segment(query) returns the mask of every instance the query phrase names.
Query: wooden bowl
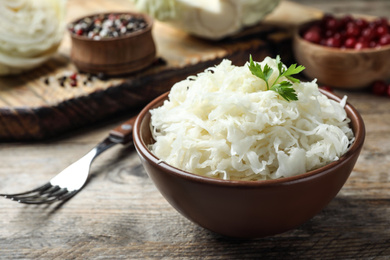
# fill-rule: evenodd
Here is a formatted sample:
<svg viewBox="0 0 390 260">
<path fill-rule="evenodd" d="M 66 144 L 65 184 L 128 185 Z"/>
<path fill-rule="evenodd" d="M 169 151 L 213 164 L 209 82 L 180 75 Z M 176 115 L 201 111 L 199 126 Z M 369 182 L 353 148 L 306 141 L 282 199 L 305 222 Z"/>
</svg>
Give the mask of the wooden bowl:
<svg viewBox="0 0 390 260">
<path fill-rule="evenodd" d="M 210 178 L 186 172 L 162 162 L 147 147 L 154 142 L 150 130 L 150 115 L 149 110 L 161 106 L 167 98 L 168 92 L 153 101 L 142 110 L 134 123 L 133 138 L 135 146 L 145 170 L 161 193 L 176 210 L 195 223 L 212 231 L 226 236 L 248 238 L 268 236 L 284 232 L 299 226 L 321 211 L 336 195 L 345 183 L 351 172 L 362 148 L 365 137 L 365 129 L 363 121 L 358 112 L 348 103 L 345 108 L 348 116 L 351 120 L 351 126 L 355 135 L 355 140 L 346 154 L 338 160 L 320 168 L 300 175 L 272 180 L 256 181 L 232 181 Z M 322 93 L 339 102 L 340 98 L 328 92 Z"/>
<path fill-rule="evenodd" d="M 148 16 L 144 14 L 134 13 L 123 13 L 143 18 L 147 22 L 147 27 L 123 36 L 107 38 L 103 38 L 96 40 L 84 36 L 80 36 L 74 33 L 70 33 L 72 43 L 71 54 L 71 58 L 77 68 L 81 71 L 95 74 L 102 73 L 106 75 L 119 75 L 138 71 L 147 67 L 155 61 L 156 49 L 152 34 L 153 20 Z M 92 15 L 80 18 L 73 22 L 73 24 L 87 17 L 95 17 L 97 14 Z M 105 14 L 123 14 L 121 13 L 102 13 Z"/>
<path fill-rule="evenodd" d="M 390 78 L 390 45 L 379 47 L 381 48 L 369 48 L 360 50 L 333 48 L 324 46 L 307 41 L 301 37 L 301 33 L 316 21 L 311 21 L 301 25 L 295 30 L 293 40 L 293 49 L 295 57 L 298 63 L 306 67 L 303 73 L 308 77 L 312 79 L 317 78 L 319 84 L 335 87 L 347 89 L 361 88 L 366 87 L 376 80 L 386 80 Z"/>
</svg>

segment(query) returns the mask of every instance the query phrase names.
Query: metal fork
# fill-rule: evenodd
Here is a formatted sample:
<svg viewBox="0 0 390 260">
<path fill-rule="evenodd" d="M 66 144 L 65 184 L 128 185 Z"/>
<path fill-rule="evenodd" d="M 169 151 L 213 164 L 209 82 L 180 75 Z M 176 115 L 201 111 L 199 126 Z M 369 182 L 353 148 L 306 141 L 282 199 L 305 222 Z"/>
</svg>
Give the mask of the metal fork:
<svg viewBox="0 0 390 260">
<path fill-rule="evenodd" d="M 69 199 L 72 197 L 83 188 L 88 178 L 91 164 L 96 157 L 108 149 L 116 144 L 126 144 L 132 140 L 132 130 L 136 117 L 134 117 L 110 131 L 109 135 L 89 152 L 77 161 L 72 164 L 62 171 L 48 182 L 38 188 L 25 192 L 13 194 L 0 194 L 0 196 L 25 204 L 50 204 L 59 201 L 64 201 Z"/>
</svg>

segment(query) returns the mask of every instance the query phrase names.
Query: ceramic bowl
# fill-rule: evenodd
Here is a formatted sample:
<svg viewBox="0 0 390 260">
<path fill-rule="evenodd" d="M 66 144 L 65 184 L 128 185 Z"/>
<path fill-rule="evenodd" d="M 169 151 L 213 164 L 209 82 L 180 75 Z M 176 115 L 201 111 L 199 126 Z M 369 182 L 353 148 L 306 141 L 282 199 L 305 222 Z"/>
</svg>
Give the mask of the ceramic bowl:
<svg viewBox="0 0 390 260">
<path fill-rule="evenodd" d="M 137 17 L 143 18 L 147 24 L 145 28 L 133 32 L 129 34 L 116 37 L 102 38 L 98 40 L 82 35 L 70 32 L 72 45 L 71 50 L 71 60 L 80 71 L 96 74 L 101 73 L 108 75 L 118 75 L 130 73 L 138 71 L 147 67 L 155 61 L 156 49 L 152 34 L 153 21 L 148 15 L 137 13 L 128 12 L 126 13 L 103 13 L 99 15 L 118 14 L 128 14 Z M 80 21 L 86 18 L 95 17 L 100 14 L 94 14 L 77 19 L 69 24 L 68 28 Z"/>
<path fill-rule="evenodd" d="M 353 106 L 346 104 L 346 110 L 356 139 L 347 153 L 338 160 L 318 169 L 297 176 L 265 181 L 230 181 L 200 176 L 179 169 L 162 162 L 148 149 L 148 145 L 154 142 L 150 130 L 150 115 L 149 110 L 161 106 L 168 96 L 168 92 L 153 101 L 145 107 L 139 115 L 134 125 L 133 136 L 134 144 L 146 171 L 158 189 L 168 202 L 179 212 L 193 222 L 216 233 L 231 237 L 250 238 L 269 236 L 287 231 L 297 227 L 310 219 L 318 213 L 333 199 L 343 186 L 350 174 L 360 153 L 365 137 L 365 128 L 362 118 Z M 322 92 L 332 99 L 340 102 L 340 98 L 328 92 Z"/>
<path fill-rule="evenodd" d="M 320 84 L 328 86 L 346 89 L 357 89 L 366 87 L 376 80 L 385 80 L 390 79 L 390 49 L 390 45 L 379 47 L 381 48 L 368 48 L 359 50 L 349 49 L 334 48 L 312 43 L 302 38 L 302 32 L 316 21 L 310 21 L 301 25 L 295 30 L 293 40 L 293 51 L 298 64 L 305 66 L 307 68 L 302 72 L 311 79 L 316 78 Z"/>
</svg>

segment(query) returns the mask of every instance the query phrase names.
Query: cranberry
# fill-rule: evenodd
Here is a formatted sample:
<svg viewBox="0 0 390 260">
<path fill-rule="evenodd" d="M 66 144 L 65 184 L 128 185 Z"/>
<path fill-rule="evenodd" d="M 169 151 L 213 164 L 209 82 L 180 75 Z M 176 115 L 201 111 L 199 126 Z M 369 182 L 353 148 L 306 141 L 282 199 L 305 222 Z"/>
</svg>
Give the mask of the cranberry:
<svg viewBox="0 0 390 260">
<path fill-rule="evenodd" d="M 324 36 L 327 38 L 332 37 L 334 35 L 335 31 L 331 30 L 326 30 Z"/>
<path fill-rule="evenodd" d="M 333 17 L 326 19 L 325 25 L 328 30 L 334 31 L 338 29 L 339 25 L 339 21 Z"/>
<path fill-rule="evenodd" d="M 358 26 L 361 30 L 367 27 L 368 26 L 368 22 L 366 20 L 359 18 L 358 18 L 354 21 L 356 26 Z"/>
<path fill-rule="evenodd" d="M 325 45 L 329 47 L 341 47 L 341 42 L 339 38 L 333 37 L 331 37 L 327 39 Z"/>
<path fill-rule="evenodd" d="M 363 30 L 362 33 L 362 37 L 366 40 L 368 41 L 374 38 L 375 37 L 375 33 L 374 29 L 370 28 L 367 28 Z"/>
<path fill-rule="evenodd" d="M 368 48 L 369 45 L 368 42 L 367 42 L 363 40 L 358 40 L 360 41 L 356 42 L 356 45 L 355 43 L 354 49 L 359 50 L 366 48 Z"/>
<path fill-rule="evenodd" d="M 383 17 L 380 18 L 375 21 L 377 25 L 379 25 L 388 26 L 389 22 L 387 18 Z"/>
<path fill-rule="evenodd" d="M 356 43 L 356 39 L 352 37 L 350 37 L 346 39 L 344 43 L 344 46 L 347 48 L 354 48 Z"/>
<path fill-rule="evenodd" d="M 388 34 L 389 30 L 388 31 L 388 26 L 381 25 L 377 27 L 376 30 L 376 34 L 380 37 L 385 35 Z"/>
<path fill-rule="evenodd" d="M 386 95 L 389 91 L 389 87 L 387 85 L 384 81 L 378 80 L 379 81 L 375 81 L 372 86 L 372 90 L 373 94 L 380 96 Z"/>
<path fill-rule="evenodd" d="M 303 38 L 308 41 L 311 42 L 316 43 L 320 43 L 321 37 L 320 33 L 319 31 L 315 29 L 310 29 L 312 30 L 309 30 L 305 33 L 304 34 Z"/>
<path fill-rule="evenodd" d="M 360 35 L 360 30 L 358 26 L 354 24 L 350 24 L 347 26 L 346 33 L 348 37 L 356 37 Z"/>
<path fill-rule="evenodd" d="M 387 34 L 383 36 L 379 39 L 379 45 L 383 46 L 386 45 L 390 44 L 390 34 Z"/>
<path fill-rule="evenodd" d="M 83 29 L 78 29 L 76 32 L 76 34 L 80 36 L 83 35 L 84 32 Z"/>
<path fill-rule="evenodd" d="M 347 15 L 343 17 L 340 20 L 340 27 L 346 27 L 347 24 L 354 21 L 354 19 L 351 15 Z"/>
<path fill-rule="evenodd" d="M 336 18 L 332 15 L 333 14 L 327 13 L 322 17 L 321 23 L 322 21 L 322 25 L 326 26 L 329 20 L 332 20 Z"/>
<path fill-rule="evenodd" d="M 374 48 L 378 46 L 378 43 L 374 40 L 373 40 L 369 42 L 369 46 L 370 48 Z"/>
</svg>

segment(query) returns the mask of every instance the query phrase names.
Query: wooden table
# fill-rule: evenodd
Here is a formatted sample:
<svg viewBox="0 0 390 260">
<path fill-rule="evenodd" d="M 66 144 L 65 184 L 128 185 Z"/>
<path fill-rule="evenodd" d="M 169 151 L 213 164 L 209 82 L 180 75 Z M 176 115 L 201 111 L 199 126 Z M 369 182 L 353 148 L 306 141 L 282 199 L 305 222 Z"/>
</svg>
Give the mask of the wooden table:
<svg viewBox="0 0 390 260">
<path fill-rule="evenodd" d="M 90 182 L 77 196 L 60 207 L 28 206 L 0 198 L 0 259 L 261 259 L 357 259 L 390 258 L 390 98 L 374 96 L 367 91 L 335 91 L 340 95 L 348 95 L 348 99 L 361 113 L 365 121 L 367 133 L 365 145 L 354 170 L 341 192 L 322 212 L 297 229 L 272 237 L 249 240 L 241 240 L 223 237 L 209 232 L 195 225 L 176 212 L 161 196 L 145 173 L 132 146 L 116 146 L 103 154 L 93 163 Z M 80 157 L 106 136 L 108 131 L 129 117 L 126 113 L 50 140 L 35 142 L 0 142 L 0 192 L 11 192 L 22 191 L 39 185 Z M 315 1 L 301 0 L 302 3 L 328 11 L 365 13 L 375 15 L 389 15 L 390 4 L 387 0 L 367 1 Z"/>
</svg>

